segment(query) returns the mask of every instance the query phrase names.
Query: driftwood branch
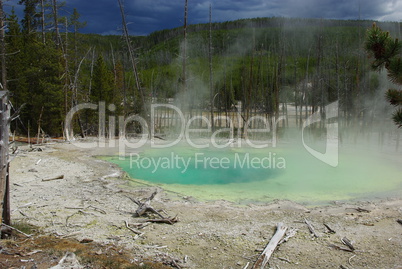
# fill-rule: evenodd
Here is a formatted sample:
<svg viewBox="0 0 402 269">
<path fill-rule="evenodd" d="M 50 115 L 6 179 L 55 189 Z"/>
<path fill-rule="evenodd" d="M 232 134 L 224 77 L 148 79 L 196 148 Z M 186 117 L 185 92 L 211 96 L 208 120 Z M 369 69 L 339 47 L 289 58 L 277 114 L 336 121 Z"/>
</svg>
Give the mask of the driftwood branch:
<svg viewBox="0 0 402 269">
<path fill-rule="evenodd" d="M 171 218 L 154 219 L 150 219 L 146 221 L 148 222 L 157 223 L 164 223 L 172 225 L 177 222 L 178 222 L 178 219 L 176 215 L 175 217 Z"/>
<path fill-rule="evenodd" d="M 345 244 L 347 246 L 353 251 L 355 250 L 355 248 L 352 244 L 348 238 L 344 237 L 341 239 L 341 240 L 343 244 Z"/>
<path fill-rule="evenodd" d="M 328 246 L 337 250 L 340 250 L 348 252 L 352 252 L 354 251 L 348 248 L 339 247 L 339 246 L 333 244 L 329 244 Z"/>
<path fill-rule="evenodd" d="M 272 238 L 255 263 L 251 269 L 255 269 L 259 268 L 263 269 L 268 262 L 269 259 L 277 246 L 279 242 L 285 234 L 287 227 L 282 223 L 278 223 L 276 232 Z"/>
<path fill-rule="evenodd" d="M 287 242 L 290 238 L 294 237 L 297 233 L 298 229 L 290 228 L 286 233 L 285 237 L 277 244 L 280 245 L 285 242 Z"/>
<path fill-rule="evenodd" d="M 328 230 L 329 232 L 335 234 L 336 232 L 336 231 L 332 229 L 329 225 L 324 223 L 324 225 Z"/>
<path fill-rule="evenodd" d="M 42 182 L 44 182 L 56 180 L 64 179 L 64 175 L 59 175 L 59 176 L 51 178 L 46 179 L 42 179 Z"/>
<path fill-rule="evenodd" d="M 29 238 L 30 237 L 32 237 L 32 235 L 29 235 L 13 227 L 3 223 L 1 225 L 7 228 L 22 234 L 23 235 Z"/>
<path fill-rule="evenodd" d="M 141 232 L 134 229 L 130 227 L 127 221 L 125 221 L 125 225 L 127 229 L 128 229 L 134 233 L 140 235 L 144 234 L 142 233 Z"/>
<path fill-rule="evenodd" d="M 355 208 L 350 208 L 348 209 L 352 209 L 357 211 L 361 213 L 369 213 L 372 211 L 359 207 Z"/>
<path fill-rule="evenodd" d="M 125 196 L 135 203 L 138 207 L 134 214 L 135 217 L 139 217 L 149 212 L 154 214 L 160 217 L 159 219 L 151 219 L 147 220 L 147 222 L 158 223 L 164 223 L 172 225 L 173 224 L 177 222 L 178 222 L 178 220 L 177 216 L 173 217 L 174 218 L 164 216 L 159 212 L 152 207 L 151 205 L 151 201 L 153 200 L 157 193 L 157 191 L 155 191 L 143 202 L 128 196 Z"/>
<path fill-rule="evenodd" d="M 352 255 L 354 256 L 351 256 L 348 260 L 349 265 L 353 266 L 351 262 L 351 261 L 355 256 L 356 258 L 356 255 Z"/>
<path fill-rule="evenodd" d="M 313 236 L 317 238 L 319 237 L 315 231 L 315 230 L 311 223 L 305 218 L 304 220 L 306 225 L 307 225 L 309 230 L 311 233 L 311 234 L 315 235 Z"/>
<path fill-rule="evenodd" d="M 138 207 L 134 214 L 137 217 L 139 217 L 143 215 L 148 212 L 150 212 L 158 215 L 159 217 L 164 218 L 166 218 L 165 217 L 155 210 L 150 204 L 152 200 L 153 200 L 157 193 L 157 191 L 156 191 L 152 193 L 151 196 L 146 199 L 145 202 L 140 202 L 140 201 L 135 199 L 128 196 L 127 197 L 136 204 L 138 205 Z"/>
<path fill-rule="evenodd" d="M 142 229 L 146 227 L 152 223 L 149 222 L 146 222 L 142 223 L 134 223 L 134 224 L 132 223 L 128 225 L 136 227 L 136 229 Z"/>
</svg>

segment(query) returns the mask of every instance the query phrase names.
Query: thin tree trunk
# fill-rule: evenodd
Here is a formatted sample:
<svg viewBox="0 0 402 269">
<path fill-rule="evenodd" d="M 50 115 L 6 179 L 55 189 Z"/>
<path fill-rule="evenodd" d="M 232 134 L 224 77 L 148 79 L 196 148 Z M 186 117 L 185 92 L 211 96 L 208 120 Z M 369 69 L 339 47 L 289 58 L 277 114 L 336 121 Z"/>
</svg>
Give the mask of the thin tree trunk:
<svg viewBox="0 0 402 269">
<path fill-rule="evenodd" d="M 1 61 L 1 76 L 2 90 L 7 91 L 7 79 L 6 58 L 6 54 L 5 33 L 5 14 L 3 10 L 3 1 L 0 0 L 0 49 L 1 57 L 0 55 Z"/>
<path fill-rule="evenodd" d="M 89 101 L 89 97 L 91 96 L 92 86 L 93 73 L 94 69 L 95 55 L 95 48 L 93 49 L 91 65 L 90 70 L 90 78 L 88 92 L 89 90 L 88 95 L 88 100 L 86 101 Z"/>
<path fill-rule="evenodd" d="M 67 115 L 68 109 L 68 93 L 71 85 L 71 81 L 69 69 L 68 60 L 68 22 L 66 17 L 65 20 L 65 32 L 66 30 L 65 37 L 65 47 L 63 50 L 64 61 L 65 67 L 65 86 L 64 84 L 65 90 L 65 115 Z M 63 47 L 62 46 L 62 44 L 60 43 L 59 46 Z M 61 38 L 60 37 L 60 42 L 61 42 Z"/>
<path fill-rule="evenodd" d="M 44 0 L 41 0 L 41 19 L 42 41 L 43 44 L 46 44 L 45 27 L 45 11 Z"/>
<path fill-rule="evenodd" d="M 39 140 L 41 131 L 41 127 L 42 117 L 44 108 L 42 105 L 41 111 L 39 116 L 38 125 L 37 139 L 36 144 L 39 144 Z"/>
<path fill-rule="evenodd" d="M 59 31 L 58 22 L 58 13 L 57 4 L 57 0 L 52 0 L 53 12 L 54 25 L 55 29 L 56 39 L 56 45 L 58 48 L 61 44 L 61 40 Z"/>
<path fill-rule="evenodd" d="M 294 67 L 294 76 L 295 90 L 294 88 L 295 93 L 295 97 L 294 101 L 295 103 L 295 122 L 297 128 L 299 126 L 298 115 L 298 105 L 299 97 L 299 92 L 297 82 L 297 60 L 295 60 Z"/>
<path fill-rule="evenodd" d="M 187 75 L 186 71 L 187 59 L 187 30 L 188 10 L 188 0 L 185 0 L 184 13 L 183 35 L 183 45 L 182 54 L 183 52 L 182 59 L 182 90 L 181 88 L 182 93 L 181 94 L 183 95 L 182 106 L 188 106 L 189 98 L 188 92 L 187 89 Z M 187 110 L 187 108 L 184 109 Z"/>
<path fill-rule="evenodd" d="M 112 60 L 113 68 L 114 78 L 115 86 L 116 88 L 117 76 L 116 63 L 115 61 L 114 50 L 112 45 L 110 42 L 111 51 L 112 55 Z"/>
<path fill-rule="evenodd" d="M 121 0 L 118 0 L 122 18 L 123 29 L 124 35 L 128 49 L 134 75 L 135 79 L 136 86 L 140 94 L 141 99 L 142 103 L 144 106 L 145 109 L 146 107 L 145 102 L 145 98 L 142 87 L 141 86 L 140 80 L 137 68 L 136 60 L 129 36 L 127 25 L 125 17 L 124 8 L 122 3 Z"/>
<path fill-rule="evenodd" d="M 213 87 L 213 81 L 212 62 L 212 6 L 210 3 L 209 14 L 209 77 L 210 97 L 210 105 L 211 123 L 212 131 L 214 131 L 214 115 L 213 106 L 214 108 L 213 99 L 214 94 Z"/>
</svg>

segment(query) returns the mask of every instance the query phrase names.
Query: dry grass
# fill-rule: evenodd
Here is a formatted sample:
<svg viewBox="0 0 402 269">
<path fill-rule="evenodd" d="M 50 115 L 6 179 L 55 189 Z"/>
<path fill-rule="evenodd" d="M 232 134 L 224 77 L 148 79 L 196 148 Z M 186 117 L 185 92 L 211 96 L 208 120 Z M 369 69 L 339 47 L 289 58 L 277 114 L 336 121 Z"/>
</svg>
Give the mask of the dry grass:
<svg viewBox="0 0 402 269">
<path fill-rule="evenodd" d="M 22 266 L 29 268 L 35 264 L 38 269 L 44 268 L 48 268 L 57 264 L 60 259 L 64 256 L 66 252 L 74 252 L 80 261 L 81 265 L 85 265 L 88 268 L 115 268 L 134 269 L 139 268 L 144 269 L 148 268 L 163 269 L 172 268 L 162 264 L 150 262 L 143 262 L 141 265 L 132 263 L 130 254 L 125 250 L 112 245 L 102 245 L 95 243 L 82 243 L 73 239 L 61 239 L 53 236 L 41 235 L 34 236 L 31 238 L 26 238 L 22 236 L 14 235 L 14 238 L 0 241 L 0 268 L 19 268 Z M 19 229 L 29 233 L 33 227 L 24 227 L 24 225 L 18 225 Z M 30 254 L 39 250 L 41 252 Z"/>
</svg>

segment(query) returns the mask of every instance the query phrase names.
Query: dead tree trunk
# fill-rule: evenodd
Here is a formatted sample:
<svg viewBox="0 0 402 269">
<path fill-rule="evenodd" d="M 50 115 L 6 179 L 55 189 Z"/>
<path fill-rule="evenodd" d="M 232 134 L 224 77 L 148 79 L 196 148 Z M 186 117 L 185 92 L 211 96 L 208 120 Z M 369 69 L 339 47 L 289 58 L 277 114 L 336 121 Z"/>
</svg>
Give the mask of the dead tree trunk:
<svg viewBox="0 0 402 269">
<path fill-rule="evenodd" d="M 210 3 L 209 18 L 209 52 L 208 50 L 209 58 L 209 76 L 210 98 L 210 107 L 211 119 L 211 123 L 212 131 L 214 131 L 214 109 L 213 98 L 214 94 L 213 89 L 213 84 L 212 55 L 212 10 L 212 6 Z"/>
<path fill-rule="evenodd" d="M 0 1 L 0 39 L 1 69 L 1 76 L 2 90 L 7 91 L 7 78 L 6 59 L 6 54 L 5 33 L 5 14 L 3 11 L 3 1 Z"/>
<path fill-rule="evenodd" d="M 0 104 L 0 204 L 0 223 L 11 224 L 10 215 L 10 206 L 9 183 L 9 141 L 9 132 L 8 134 L 9 126 L 9 116 L 8 93 L 5 91 L 1 91 L 0 94 L 1 101 Z M 5 234 L 1 233 L 1 237 L 4 238 Z"/>
<path fill-rule="evenodd" d="M 42 39 L 42 43 L 45 44 L 46 44 L 45 26 L 45 9 L 44 0 L 41 0 L 41 25 Z"/>
<path fill-rule="evenodd" d="M 129 38 L 129 34 L 125 17 L 124 8 L 122 3 L 121 0 L 118 0 L 122 18 L 123 29 L 124 35 L 128 49 L 133 71 L 135 79 L 136 87 L 140 93 L 141 103 L 143 107 L 142 106 L 142 111 L 145 116 L 145 119 L 148 123 L 148 133 L 150 138 L 152 135 L 151 129 L 150 125 L 152 124 L 150 118 L 150 116 L 148 116 L 147 107 L 145 97 L 141 84 L 136 62 L 137 60 L 134 53 L 131 42 Z"/>
<path fill-rule="evenodd" d="M 118 0 L 118 1 L 120 8 L 122 19 L 123 29 L 124 35 L 128 49 L 131 63 L 132 65 L 134 75 L 137 89 L 140 93 L 142 104 L 145 105 L 145 98 L 142 87 L 141 86 L 140 80 L 137 67 L 136 60 L 132 46 L 131 42 L 129 38 L 129 34 L 125 17 L 124 8 L 122 3 L 121 0 Z"/>
<path fill-rule="evenodd" d="M 5 15 L 3 11 L 3 1 L 0 0 L 0 31 L 1 75 L 1 80 L 3 91 L 0 92 L 0 163 L 0 223 L 11 224 L 10 215 L 10 206 L 9 183 L 9 134 L 10 114 L 8 100 L 7 84 L 6 61 L 5 36 Z M 5 238 L 5 234 L 1 233 L 1 238 Z"/>
<path fill-rule="evenodd" d="M 186 69 L 187 61 L 186 63 L 187 57 L 187 27 L 188 7 L 188 0 L 185 0 L 184 16 L 183 35 L 184 42 L 183 44 L 183 48 L 182 67 L 182 77 L 183 75 L 182 81 L 182 85 L 183 89 L 182 90 L 184 95 L 187 96 L 187 78 Z M 185 99 L 184 102 L 189 101 Z"/>
<path fill-rule="evenodd" d="M 56 45 L 58 49 L 61 44 L 61 40 L 58 23 L 58 13 L 57 0 L 52 0 L 53 17 L 54 21 L 55 32 L 56 36 L 55 41 L 56 39 Z"/>
</svg>

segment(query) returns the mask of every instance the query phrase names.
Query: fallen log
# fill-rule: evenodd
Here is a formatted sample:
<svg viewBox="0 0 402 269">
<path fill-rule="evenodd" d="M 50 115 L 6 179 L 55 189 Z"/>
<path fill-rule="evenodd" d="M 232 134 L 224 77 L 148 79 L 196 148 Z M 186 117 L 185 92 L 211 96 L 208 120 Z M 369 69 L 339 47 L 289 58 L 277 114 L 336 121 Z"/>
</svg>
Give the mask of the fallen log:
<svg viewBox="0 0 402 269">
<path fill-rule="evenodd" d="M 267 245 L 253 266 L 252 269 L 256 269 L 258 268 L 263 269 L 268 262 L 269 259 L 277 246 L 279 242 L 285 234 L 287 227 L 282 223 L 278 223 L 276 232 Z"/>
</svg>

